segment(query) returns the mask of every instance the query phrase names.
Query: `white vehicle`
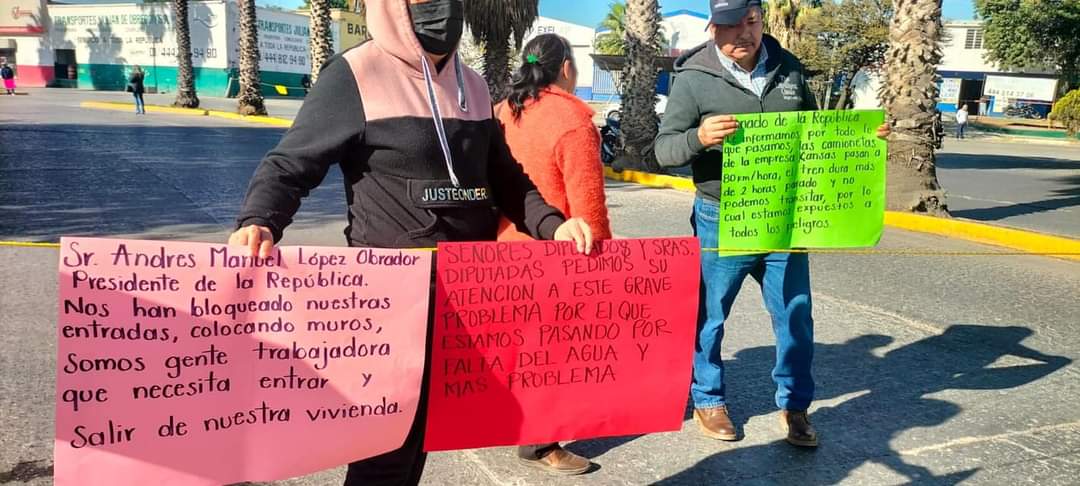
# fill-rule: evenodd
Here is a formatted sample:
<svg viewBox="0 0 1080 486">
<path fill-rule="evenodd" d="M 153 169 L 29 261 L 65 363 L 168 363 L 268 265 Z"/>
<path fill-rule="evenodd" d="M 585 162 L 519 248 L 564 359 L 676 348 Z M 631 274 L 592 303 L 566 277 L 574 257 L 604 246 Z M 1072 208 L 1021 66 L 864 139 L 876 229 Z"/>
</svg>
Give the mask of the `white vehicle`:
<svg viewBox="0 0 1080 486">
<path fill-rule="evenodd" d="M 620 120 L 621 116 L 621 101 L 619 102 L 613 102 L 605 105 L 601 111 L 605 114 L 605 118 L 609 119 Z M 661 117 L 662 117 L 666 109 L 668 98 L 666 95 L 657 95 L 657 102 L 655 108 L 656 113 Z"/>
</svg>

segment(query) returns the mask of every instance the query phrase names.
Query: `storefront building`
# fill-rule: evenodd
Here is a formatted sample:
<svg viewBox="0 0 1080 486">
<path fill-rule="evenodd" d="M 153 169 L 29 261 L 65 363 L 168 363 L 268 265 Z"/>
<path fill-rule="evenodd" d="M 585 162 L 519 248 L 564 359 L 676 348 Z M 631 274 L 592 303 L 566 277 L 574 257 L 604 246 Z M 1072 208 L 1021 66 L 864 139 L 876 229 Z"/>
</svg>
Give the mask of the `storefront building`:
<svg viewBox="0 0 1080 486">
<path fill-rule="evenodd" d="M 123 90 L 131 70 L 138 64 L 146 73 L 145 84 L 150 92 L 176 92 L 177 52 L 174 14 L 169 3 L 65 4 L 38 5 L 36 32 L 20 30 L 13 56 L 22 86 L 53 86 L 100 90 Z M 238 90 L 240 15 L 234 1 L 189 1 L 189 24 L 192 60 L 197 92 L 210 96 L 233 96 Z M 309 17 L 303 13 L 257 8 L 261 80 L 264 94 L 274 96 L 304 96 L 311 72 L 309 45 Z M 367 30 L 359 13 L 334 12 L 332 27 L 335 51 L 354 45 L 367 38 Z M 4 47 L 9 31 L 0 31 L 0 48 Z M 0 0 L 4 4 L 34 2 L 30 0 Z"/>
</svg>

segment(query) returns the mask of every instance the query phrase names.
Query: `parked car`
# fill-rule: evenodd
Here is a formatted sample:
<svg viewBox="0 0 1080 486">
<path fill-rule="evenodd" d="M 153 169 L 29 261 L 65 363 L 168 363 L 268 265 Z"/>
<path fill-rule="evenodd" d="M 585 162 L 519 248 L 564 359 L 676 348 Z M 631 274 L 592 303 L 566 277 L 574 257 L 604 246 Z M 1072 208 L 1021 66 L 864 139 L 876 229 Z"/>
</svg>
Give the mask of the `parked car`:
<svg viewBox="0 0 1080 486">
<path fill-rule="evenodd" d="M 1005 107 L 1004 113 L 1006 117 L 1033 119 L 1042 119 L 1044 115 L 1029 104 L 1011 104 Z"/>
</svg>

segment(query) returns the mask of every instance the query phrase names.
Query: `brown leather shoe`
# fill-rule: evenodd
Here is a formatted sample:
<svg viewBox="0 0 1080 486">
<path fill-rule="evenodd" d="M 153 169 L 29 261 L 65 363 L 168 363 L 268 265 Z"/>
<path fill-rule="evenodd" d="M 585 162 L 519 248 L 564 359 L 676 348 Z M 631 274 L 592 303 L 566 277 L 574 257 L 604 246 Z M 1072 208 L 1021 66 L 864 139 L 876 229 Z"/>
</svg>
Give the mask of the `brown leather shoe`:
<svg viewBox="0 0 1080 486">
<path fill-rule="evenodd" d="M 589 460 L 566 450 L 558 446 L 539 459 L 529 459 L 518 457 L 523 464 L 552 473 L 563 475 L 577 475 L 582 474 L 588 471 L 592 465 Z"/>
<path fill-rule="evenodd" d="M 810 422 L 806 411 L 797 411 L 781 410 L 780 420 L 787 431 L 786 441 L 793 445 L 804 447 L 818 447 L 818 439 L 816 431 Z"/>
<path fill-rule="evenodd" d="M 707 437 L 714 439 L 728 441 L 734 441 L 738 440 L 736 429 L 729 416 L 725 405 L 719 407 L 704 409 L 695 409 L 693 414 L 694 420 L 699 426 L 703 434 Z"/>
</svg>

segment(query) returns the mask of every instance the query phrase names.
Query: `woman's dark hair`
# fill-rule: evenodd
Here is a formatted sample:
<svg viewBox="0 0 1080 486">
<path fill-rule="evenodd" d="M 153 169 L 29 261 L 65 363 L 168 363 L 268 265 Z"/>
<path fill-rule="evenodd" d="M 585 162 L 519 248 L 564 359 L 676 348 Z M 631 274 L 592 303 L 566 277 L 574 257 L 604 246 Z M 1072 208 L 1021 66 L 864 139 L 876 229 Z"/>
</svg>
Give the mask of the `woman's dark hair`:
<svg viewBox="0 0 1080 486">
<path fill-rule="evenodd" d="M 525 103 L 529 98 L 538 99 L 540 90 L 555 82 L 558 78 L 564 61 L 569 60 L 573 61 L 572 48 L 567 40 L 557 34 L 542 34 L 529 41 L 522 50 L 522 61 L 521 65 L 512 77 L 507 100 L 513 115 L 514 119 L 519 119 Z"/>
</svg>

